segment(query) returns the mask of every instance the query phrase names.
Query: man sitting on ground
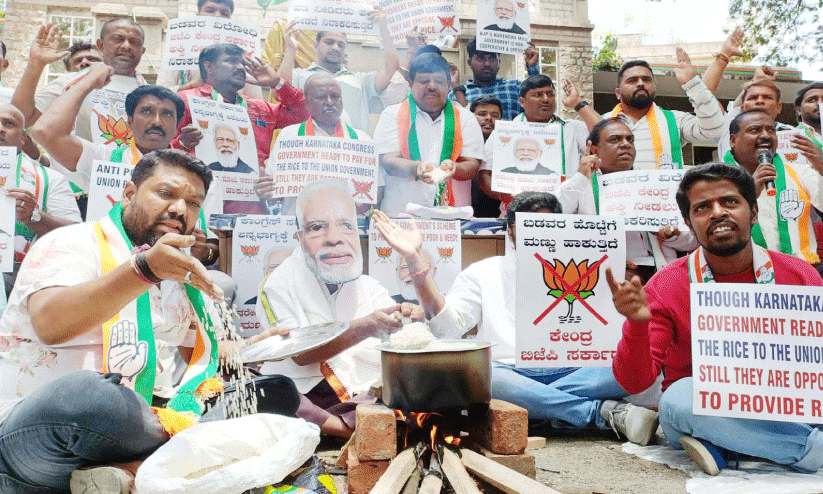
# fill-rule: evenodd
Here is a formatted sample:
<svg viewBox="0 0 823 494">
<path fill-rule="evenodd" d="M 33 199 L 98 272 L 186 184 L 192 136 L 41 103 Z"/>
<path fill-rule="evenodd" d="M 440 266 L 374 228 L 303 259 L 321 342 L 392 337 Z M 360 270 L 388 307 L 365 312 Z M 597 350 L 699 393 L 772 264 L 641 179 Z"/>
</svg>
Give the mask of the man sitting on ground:
<svg viewBox="0 0 823 494">
<path fill-rule="evenodd" d="M 530 419 L 559 427 L 607 429 L 611 427 L 632 442 L 645 445 L 652 439 L 658 423 L 656 412 L 618 400 L 629 395 L 618 385 L 610 368 L 554 368 L 524 369 L 514 367 L 515 351 L 515 281 L 516 261 L 514 245 L 516 228 L 515 219 L 516 212 L 561 213 L 560 203 L 549 193 L 525 192 L 514 197 L 505 216 L 509 243 L 505 256 L 491 257 L 473 264 L 460 273 L 446 297 L 439 291 L 430 273 L 431 268 L 421 254 L 422 238 L 415 225 L 412 231 L 405 231 L 379 210 L 372 216 L 376 227 L 394 249 L 405 258 L 421 303 L 430 321 L 431 330 L 437 337 L 459 338 L 477 325 L 477 338 L 497 343 L 492 349 L 493 366 L 491 379 L 492 398 L 504 400 L 527 409 Z"/>
<path fill-rule="evenodd" d="M 375 349 L 381 336 L 400 328 L 402 317 L 423 318 L 419 307 L 406 303 L 397 304 L 378 281 L 363 274 L 363 263 L 354 202 L 344 183 L 337 180 L 322 180 L 306 185 L 297 200 L 298 238 L 300 246 L 262 282 L 257 304 L 262 328 L 273 326 L 297 328 L 323 323 L 340 322 L 348 323 L 350 328 L 329 343 L 285 361 L 265 363 L 261 370 L 264 374 L 275 373 L 292 377 L 303 396 L 296 415 L 320 426 L 323 433 L 349 438 L 354 428 L 354 411 L 357 403 L 374 400 L 368 393 L 370 387 L 381 375 L 380 353 Z"/>
<path fill-rule="evenodd" d="M 653 276 L 644 289 L 638 277 L 618 283 L 607 269 L 607 275 L 615 306 L 627 319 L 613 364 L 614 374 L 620 384 L 629 392 L 638 392 L 649 386 L 664 368 L 663 392 L 659 407 L 661 427 L 670 444 L 676 448 L 682 447 L 708 475 L 716 475 L 726 464 L 726 452 L 735 452 L 768 459 L 807 472 L 817 472 L 823 464 L 823 432 L 808 424 L 695 415 L 692 411 L 692 376 L 690 302 L 690 283 L 710 282 L 733 283 L 774 283 L 785 285 L 823 286 L 820 275 L 802 260 L 757 246 L 752 242 L 751 229 L 758 221 L 758 208 L 755 181 L 743 168 L 720 163 L 710 163 L 687 170 L 679 186 L 677 201 L 687 225 L 701 246 L 693 253 L 670 264 Z M 690 266 L 695 266 L 695 275 L 691 274 Z"/>
</svg>

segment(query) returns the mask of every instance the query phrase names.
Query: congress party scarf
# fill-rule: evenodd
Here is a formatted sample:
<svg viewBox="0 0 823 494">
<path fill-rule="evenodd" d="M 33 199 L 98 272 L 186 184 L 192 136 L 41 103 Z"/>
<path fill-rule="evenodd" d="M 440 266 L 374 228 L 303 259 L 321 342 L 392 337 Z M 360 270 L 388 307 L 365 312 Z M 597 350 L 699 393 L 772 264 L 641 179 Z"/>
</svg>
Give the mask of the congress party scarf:
<svg viewBox="0 0 823 494">
<path fill-rule="evenodd" d="M 397 120 L 401 155 L 406 159 L 417 161 L 422 161 L 416 129 L 416 117 L 417 107 L 410 94 L 407 99 L 402 103 L 398 112 Z M 448 101 L 443 110 L 444 119 L 443 142 L 439 163 L 446 159 L 450 159 L 456 162 L 462 151 L 463 142 L 461 125 L 458 111 L 452 102 Z M 452 185 L 452 179 L 444 183 L 438 184 L 434 202 L 434 206 L 455 206 Z"/>
<path fill-rule="evenodd" d="M 314 121 L 310 117 L 308 120 L 300 124 L 297 136 L 316 136 Z M 345 124 L 349 139 L 358 140 L 357 134 L 355 130 L 340 120 L 335 128 L 334 137 L 344 138 L 343 127 Z"/>
<path fill-rule="evenodd" d="M 154 388 L 156 368 L 156 353 L 154 329 L 152 323 L 149 292 L 147 290 L 133 302 L 127 305 L 103 324 L 103 372 L 109 372 L 108 365 L 111 349 L 111 336 L 113 331 L 125 331 L 130 327 L 137 326 L 137 346 L 146 348 L 147 358 L 144 367 L 134 376 L 125 376 L 124 383 L 151 404 Z M 192 412 L 199 416 L 202 412 L 201 405 L 195 400 L 195 391 L 205 381 L 213 377 L 217 371 L 218 349 L 211 319 L 205 307 L 203 297 L 199 290 L 187 284 L 185 287 L 188 298 L 198 318 L 196 341 L 190 361 L 181 381 L 181 385 L 174 397 L 168 402 L 167 407 L 175 410 Z M 106 217 L 95 223 L 96 238 L 101 257 L 103 276 L 118 267 L 113 248 L 117 249 L 120 258 L 125 257 L 133 250 L 133 246 L 123 227 L 122 221 L 123 207 L 118 202 Z M 105 230 L 109 230 L 108 236 Z"/>
<path fill-rule="evenodd" d="M 131 139 L 129 147 L 132 153 L 132 166 L 136 166 L 142 156 L 136 146 L 134 139 Z M 121 147 L 113 150 L 110 159 L 111 162 L 122 163 L 125 150 L 125 147 Z M 206 232 L 207 226 L 203 209 L 201 208 L 199 217 L 200 229 Z"/>
<path fill-rule="evenodd" d="M 757 284 L 775 283 L 775 279 L 774 266 L 771 257 L 766 249 L 757 245 L 752 245 L 753 251 L 753 265 Z M 702 245 L 690 254 L 689 254 L 687 263 L 689 271 L 690 283 L 715 283 L 714 277 L 705 259 Z"/>
<path fill-rule="evenodd" d="M 775 182 L 776 195 L 775 200 L 777 227 L 779 238 L 780 252 L 791 255 L 794 253 L 788 221 L 784 219 L 780 213 L 780 199 L 783 193 L 787 188 L 787 175 L 794 181 L 798 195 L 798 199 L 808 205 L 810 200 L 808 194 L 802 186 L 796 173 L 792 168 L 785 166 L 780 156 L 775 154 L 773 158 L 773 162 L 777 175 Z M 807 205 L 801 216 L 797 219 L 800 245 L 798 251 L 802 253 L 811 252 L 809 246 L 810 242 L 808 234 L 809 228 L 809 209 Z M 752 238 L 757 245 L 766 248 L 766 242 L 759 223 L 752 228 Z M 731 151 L 727 151 L 723 158 L 725 163 L 732 164 L 739 166 L 736 162 Z M 810 262 L 819 262 L 819 259 L 806 259 Z M 814 257 L 818 258 L 815 252 Z"/>
<path fill-rule="evenodd" d="M 807 127 L 803 125 L 798 125 L 797 128 L 803 130 L 806 134 L 813 142 L 818 148 L 823 148 L 823 145 Z"/>
<path fill-rule="evenodd" d="M 654 152 L 657 162 L 657 168 L 660 168 L 660 158 L 664 153 L 664 147 L 660 123 L 661 120 L 665 120 L 671 153 L 672 161 L 678 169 L 682 169 L 683 165 L 682 152 L 682 146 L 675 116 L 671 111 L 663 109 L 653 103 L 646 114 L 650 131 Z M 622 105 L 618 104 L 611 112 L 611 118 L 617 117 L 622 111 Z"/>
</svg>

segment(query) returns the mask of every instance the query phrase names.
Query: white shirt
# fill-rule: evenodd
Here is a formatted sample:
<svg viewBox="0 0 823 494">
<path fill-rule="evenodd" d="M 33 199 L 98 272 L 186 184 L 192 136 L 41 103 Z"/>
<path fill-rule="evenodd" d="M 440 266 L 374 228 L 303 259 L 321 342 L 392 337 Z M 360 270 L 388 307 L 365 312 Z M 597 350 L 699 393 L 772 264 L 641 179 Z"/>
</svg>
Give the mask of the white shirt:
<svg viewBox="0 0 823 494">
<path fill-rule="evenodd" d="M 442 338 L 459 338 L 477 324 L 478 330 L 476 338 L 497 343 L 491 349 L 492 359 L 512 364 L 515 358 L 515 283 L 516 254 L 510 244 L 505 256 L 497 256 L 484 259 L 469 266 L 458 275 L 445 298 L 445 305 L 442 311 L 430 320 L 430 328 L 435 335 Z"/>
<path fill-rule="evenodd" d="M 81 370 L 103 371 L 102 327 L 98 326 L 62 344 L 46 345 L 39 340 L 33 328 L 29 311 L 29 295 L 46 288 L 61 286 L 73 286 L 100 278 L 102 274 L 100 254 L 95 235 L 94 223 L 82 223 L 56 229 L 43 237 L 34 245 L 24 261 L 9 299 L 7 307 L 0 321 L 0 418 L 4 418 L 2 411 L 30 394 L 43 385 L 67 374 Z M 196 318 L 182 283 L 164 282 L 149 289 L 157 352 L 157 365 L 154 395 L 169 398 L 173 393 L 172 373 L 177 346 L 194 346 L 196 332 L 192 325 Z M 119 262 L 125 262 L 125 258 L 115 259 Z"/>
<path fill-rule="evenodd" d="M 375 85 L 377 71 L 352 73 L 344 65 L 337 73 L 333 73 L 313 62 L 306 68 L 293 68 L 291 85 L 300 89 L 304 89 L 305 83 L 312 74 L 319 72 L 325 72 L 332 75 L 340 85 L 343 99 L 344 108 L 350 119 L 353 128 L 367 132 L 370 127 L 370 99 L 379 97 L 381 93 L 376 92 Z"/>
<path fill-rule="evenodd" d="M 724 132 L 718 143 L 717 150 L 718 154 L 718 158 L 721 162 L 726 153 L 731 150 L 729 126 L 732 121 L 736 117 L 741 113 L 743 107 L 734 105 L 734 101 L 730 101 L 727 106 L 727 110 L 724 119 Z M 791 130 L 795 128 L 779 122 L 775 122 L 775 126 L 776 130 Z"/>
<path fill-rule="evenodd" d="M 59 219 L 78 223 L 82 221 L 79 209 L 73 192 L 66 177 L 48 167 L 42 167 L 23 153 L 21 164 L 21 175 L 18 187 L 33 193 L 37 201 L 37 208 L 46 213 Z M 18 258 L 23 256 L 37 239 L 36 234 L 32 239 L 28 239 L 24 236 L 17 234 L 15 238 L 15 249 Z M 48 188 L 45 192 L 46 181 L 43 176 L 43 172 L 45 172 L 48 184 Z M 43 209 L 43 198 L 44 190 L 46 195 L 45 209 Z M 6 185 L 14 188 L 16 184 Z M 39 181 L 34 175 L 38 175 Z"/>
<path fill-rule="evenodd" d="M 698 76 L 682 85 L 695 111 L 693 114 L 672 110 L 680 135 L 681 140 L 693 143 L 703 141 L 717 142 L 723 136 L 724 118 L 720 104 Z M 622 112 L 617 115 L 631 130 L 635 138 L 636 157 L 634 165 L 634 169 L 643 169 L 656 168 L 657 164 L 648 120 L 646 114 L 636 122 Z M 662 134 L 668 134 L 667 126 L 665 120 L 657 122 Z M 663 152 L 672 155 L 671 149 L 664 149 Z M 605 113 L 603 118 L 608 118 L 611 113 Z"/>
<path fill-rule="evenodd" d="M 121 135 L 119 140 L 116 134 L 124 134 L 129 130 L 125 108 L 125 99 L 128 94 L 139 86 L 145 84 L 142 76 L 132 77 L 117 75 L 112 75 L 110 83 L 99 90 L 93 90 L 84 100 L 75 121 L 75 132 L 78 137 L 97 143 L 105 143 L 111 140 L 120 146 L 123 140 Z M 88 69 L 75 73 L 68 73 L 58 78 L 40 90 L 35 95 L 35 106 L 38 111 L 45 113 L 52 102 L 64 92 L 72 84 L 83 77 L 88 73 Z M 105 122 L 114 123 L 115 133 L 110 133 Z"/>
<path fill-rule="evenodd" d="M 396 304 L 387 291 L 377 280 L 363 274 L 355 280 L 344 284 L 331 295 L 326 285 L 311 272 L 306 264 L 304 251 L 299 246 L 285 261 L 262 281 L 256 309 L 262 328 L 266 329 L 274 325 L 281 327 L 296 328 L 328 322 L 350 322 Z M 336 374 L 353 395 L 367 390 L 380 377 L 381 369 L 380 353 L 376 348 L 380 341 L 371 336 L 327 361 Z M 292 378 L 301 393 L 306 393 L 323 379 L 319 364 L 300 366 L 288 359 L 282 361 L 265 363 L 260 370 L 265 374 L 281 374 Z"/>
<path fill-rule="evenodd" d="M 430 207 L 434 204 L 436 186 L 425 183 L 412 177 L 404 177 L 389 175 L 381 165 L 381 171 L 384 175 L 385 187 L 383 199 L 380 209 L 390 216 L 405 212 L 408 202 Z M 444 116 L 442 111 L 433 121 L 429 114 L 417 107 L 415 123 L 422 161 L 439 164 L 443 144 Z M 375 131 L 375 141 L 378 155 L 400 152 L 397 117 L 401 105 L 397 104 L 387 108 L 382 112 Z M 482 160 L 484 156 L 483 149 L 484 142 L 482 132 L 475 116 L 468 110 L 456 105 L 462 131 L 463 145 L 460 156 Z M 466 206 L 471 204 L 471 180 L 452 180 L 456 206 Z"/>
</svg>

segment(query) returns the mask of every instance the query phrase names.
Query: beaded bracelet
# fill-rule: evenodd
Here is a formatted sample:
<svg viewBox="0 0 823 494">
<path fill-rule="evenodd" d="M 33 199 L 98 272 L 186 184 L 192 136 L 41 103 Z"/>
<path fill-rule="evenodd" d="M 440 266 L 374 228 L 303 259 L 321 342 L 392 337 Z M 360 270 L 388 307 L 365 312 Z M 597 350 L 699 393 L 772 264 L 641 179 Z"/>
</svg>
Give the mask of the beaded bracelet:
<svg viewBox="0 0 823 494">
<path fill-rule="evenodd" d="M 719 58 L 725 61 L 727 64 L 730 63 L 730 58 L 724 54 L 722 53 L 717 53 L 716 55 L 715 53 L 715 58 Z"/>
<path fill-rule="evenodd" d="M 409 275 L 413 278 L 416 278 L 421 276 L 425 276 L 429 272 L 430 268 L 430 265 L 426 265 L 426 267 L 418 272 L 412 273 Z"/>
</svg>

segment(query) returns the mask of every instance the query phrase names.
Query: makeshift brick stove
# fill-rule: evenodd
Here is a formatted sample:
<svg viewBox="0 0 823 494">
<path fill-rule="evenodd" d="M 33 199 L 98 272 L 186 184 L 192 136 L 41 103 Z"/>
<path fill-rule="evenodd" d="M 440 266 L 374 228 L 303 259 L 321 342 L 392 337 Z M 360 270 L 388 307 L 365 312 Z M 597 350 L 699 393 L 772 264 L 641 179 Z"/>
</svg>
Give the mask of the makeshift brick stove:
<svg viewBox="0 0 823 494">
<path fill-rule="evenodd" d="M 491 400 L 489 407 L 477 406 L 466 412 L 420 413 L 407 413 L 391 409 L 379 404 L 364 404 L 357 407 L 357 426 L 352 438 L 344 448 L 341 458 L 348 468 L 348 490 L 350 494 L 439 494 L 447 482 L 456 494 L 480 494 L 479 486 L 469 474 L 507 494 L 561 494 L 535 480 L 535 457 L 527 449 L 530 444 L 536 449 L 545 444 L 544 438 L 528 438 L 528 415 L 525 409 L 500 400 Z"/>
</svg>

